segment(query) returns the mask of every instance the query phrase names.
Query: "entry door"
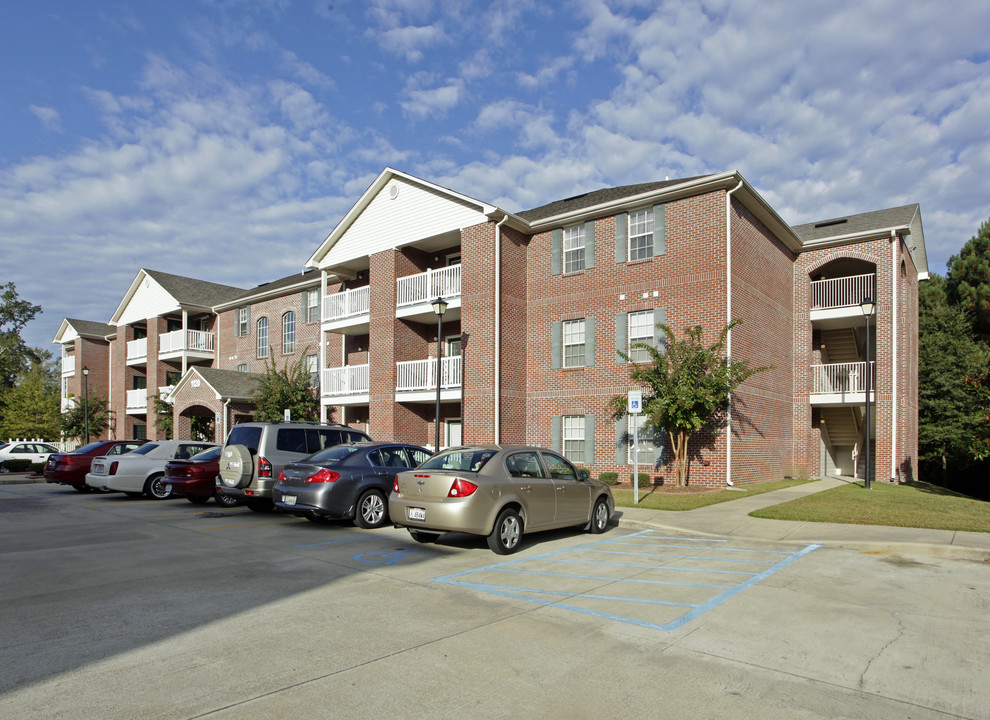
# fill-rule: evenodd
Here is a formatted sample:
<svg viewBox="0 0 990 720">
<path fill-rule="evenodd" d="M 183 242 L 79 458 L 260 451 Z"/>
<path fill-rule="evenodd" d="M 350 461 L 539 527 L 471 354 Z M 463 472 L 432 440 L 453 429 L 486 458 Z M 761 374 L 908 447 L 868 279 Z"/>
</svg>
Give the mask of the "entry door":
<svg viewBox="0 0 990 720">
<path fill-rule="evenodd" d="M 462 423 L 461 419 L 454 419 L 445 421 L 445 447 L 454 447 L 462 445 Z"/>
</svg>

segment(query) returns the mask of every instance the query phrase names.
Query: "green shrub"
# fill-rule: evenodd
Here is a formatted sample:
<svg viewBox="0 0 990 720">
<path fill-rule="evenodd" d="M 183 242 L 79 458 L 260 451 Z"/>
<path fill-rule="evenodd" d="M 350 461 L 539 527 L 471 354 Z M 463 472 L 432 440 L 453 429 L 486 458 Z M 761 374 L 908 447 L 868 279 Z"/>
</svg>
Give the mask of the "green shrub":
<svg viewBox="0 0 990 720">
<path fill-rule="evenodd" d="M 638 473 L 638 487 L 642 488 L 647 487 L 651 487 L 653 484 L 652 479 L 649 473 Z M 630 473 L 629 478 L 630 484 L 632 483 L 634 474 Z"/>
<path fill-rule="evenodd" d="M 608 485 L 616 485 L 618 482 L 618 472 L 603 472 L 599 474 L 598 479 L 602 482 Z"/>
<path fill-rule="evenodd" d="M 46 463 L 32 463 L 30 466 L 30 471 L 35 475 L 39 475 L 39 476 L 43 474 L 44 468 Z"/>
<path fill-rule="evenodd" d="M 2 466 L 10 472 L 26 472 L 31 466 L 31 461 L 26 459 L 12 459 L 3 461 Z"/>
</svg>

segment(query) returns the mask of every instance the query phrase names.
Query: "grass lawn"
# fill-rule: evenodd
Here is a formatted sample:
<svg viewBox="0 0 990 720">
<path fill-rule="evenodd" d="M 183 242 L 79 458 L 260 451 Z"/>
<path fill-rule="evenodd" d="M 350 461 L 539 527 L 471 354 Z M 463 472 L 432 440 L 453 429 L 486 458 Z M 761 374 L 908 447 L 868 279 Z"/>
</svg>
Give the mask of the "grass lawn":
<svg viewBox="0 0 990 720">
<path fill-rule="evenodd" d="M 808 479 L 788 479 L 775 482 L 749 485 L 737 490 L 715 490 L 697 487 L 679 488 L 675 486 L 656 486 L 639 489 L 639 505 L 633 505 L 633 490 L 612 488 L 613 496 L 617 507 L 640 507 L 649 509 L 678 511 L 689 510 L 764 493 L 810 482 Z"/>
<path fill-rule="evenodd" d="M 750 513 L 753 517 L 799 521 L 878 525 L 981 532 L 990 532 L 990 502 L 974 499 L 941 487 L 921 482 L 914 482 L 898 485 L 874 482 L 868 492 L 860 481 Z"/>
</svg>

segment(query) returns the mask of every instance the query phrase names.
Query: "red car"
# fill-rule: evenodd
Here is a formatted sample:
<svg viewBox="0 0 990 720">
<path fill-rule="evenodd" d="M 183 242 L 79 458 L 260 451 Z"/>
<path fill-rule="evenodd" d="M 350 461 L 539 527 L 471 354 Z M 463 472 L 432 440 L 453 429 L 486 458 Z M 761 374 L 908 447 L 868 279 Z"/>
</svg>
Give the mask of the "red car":
<svg viewBox="0 0 990 720">
<path fill-rule="evenodd" d="M 184 495 L 186 499 L 195 504 L 204 504 L 213 496 L 217 504 L 228 508 L 240 504 L 239 498 L 221 493 L 217 490 L 215 478 L 219 475 L 219 461 L 222 448 L 216 447 L 202 452 L 187 460 L 174 460 L 167 463 L 162 484 L 171 486 L 172 495 Z"/>
<path fill-rule="evenodd" d="M 44 467 L 44 476 L 47 482 L 69 485 L 81 492 L 86 492 L 92 489 L 84 483 L 86 475 L 90 470 L 93 459 L 102 456 L 116 456 L 125 454 L 150 441 L 143 439 L 137 440 L 113 440 L 92 442 L 68 453 L 58 453 L 50 455 Z"/>
</svg>

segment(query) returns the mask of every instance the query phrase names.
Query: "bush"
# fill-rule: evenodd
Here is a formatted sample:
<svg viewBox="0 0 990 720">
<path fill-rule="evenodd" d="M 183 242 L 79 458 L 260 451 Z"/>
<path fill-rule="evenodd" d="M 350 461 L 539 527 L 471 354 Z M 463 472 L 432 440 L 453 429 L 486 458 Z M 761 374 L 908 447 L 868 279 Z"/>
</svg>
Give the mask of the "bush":
<svg viewBox="0 0 990 720">
<path fill-rule="evenodd" d="M 32 463 L 30 467 L 31 472 L 35 475 L 39 475 L 39 476 L 43 474 L 44 468 L 46 463 Z"/>
<path fill-rule="evenodd" d="M 598 480 L 608 485 L 616 485 L 618 482 L 618 472 L 604 472 L 599 474 Z"/>
<path fill-rule="evenodd" d="M 647 487 L 651 487 L 653 484 L 652 479 L 649 473 L 638 473 L 638 487 L 642 488 Z M 630 484 L 632 483 L 634 474 L 630 473 L 629 478 Z"/>
<path fill-rule="evenodd" d="M 13 459 L 3 461 L 2 465 L 8 472 L 26 472 L 31 466 L 31 461 L 26 459 Z"/>
</svg>

